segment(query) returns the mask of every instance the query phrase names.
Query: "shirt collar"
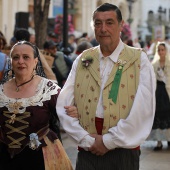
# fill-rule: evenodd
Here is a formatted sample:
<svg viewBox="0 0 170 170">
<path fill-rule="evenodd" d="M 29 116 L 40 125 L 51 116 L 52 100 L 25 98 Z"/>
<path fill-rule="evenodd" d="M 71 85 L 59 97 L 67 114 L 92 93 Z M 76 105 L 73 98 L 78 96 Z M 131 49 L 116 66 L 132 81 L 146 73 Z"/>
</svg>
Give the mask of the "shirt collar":
<svg viewBox="0 0 170 170">
<path fill-rule="evenodd" d="M 118 45 L 111 55 L 107 56 L 115 63 L 116 63 L 121 52 L 124 48 L 124 44 L 120 38 L 120 40 Z M 102 53 L 100 47 L 99 49 L 100 59 L 104 57 Z"/>
</svg>

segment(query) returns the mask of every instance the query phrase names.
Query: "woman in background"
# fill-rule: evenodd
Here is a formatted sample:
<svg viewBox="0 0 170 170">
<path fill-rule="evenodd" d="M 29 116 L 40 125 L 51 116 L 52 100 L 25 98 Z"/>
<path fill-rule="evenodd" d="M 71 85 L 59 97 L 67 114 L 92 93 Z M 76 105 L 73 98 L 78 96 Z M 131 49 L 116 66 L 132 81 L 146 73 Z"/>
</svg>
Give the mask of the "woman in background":
<svg viewBox="0 0 170 170">
<path fill-rule="evenodd" d="M 153 140 L 157 141 L 157 146 L 153 148 L 155 151 L 162 150 L 163 146 L 162 141 L 168 141 L 168 146 L 170 146 L 170 55 L 167 46 L 164 42 L 158 42 L 157 46 L 156 47 L 156 51 L 153 62 L 152 63 L 155 73 L 157 82 L 156 97 L 156 108 L 154 121 L 152 130 L 150 135 L 147 140 Z"/>
</svg>

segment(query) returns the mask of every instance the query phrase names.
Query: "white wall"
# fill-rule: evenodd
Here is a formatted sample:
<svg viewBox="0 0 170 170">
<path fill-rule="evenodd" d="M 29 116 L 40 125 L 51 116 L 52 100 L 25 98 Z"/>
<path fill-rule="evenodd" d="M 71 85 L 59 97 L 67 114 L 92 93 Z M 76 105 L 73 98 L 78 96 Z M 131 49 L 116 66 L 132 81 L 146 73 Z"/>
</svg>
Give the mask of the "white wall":
<svg viewBox="0 0 170 170">
<path fill-rule="evenodd" d="M 0 29 L 5 36 L 7 40 L 7 42 L 8 44 L 10 40 L 13 35 L 14 28 L 15 26 L 15 13 L 18 12 L 27 12 L 28 10 L 28 0 L 0 0 L 1 4 L 0 9 L 2 11 L 1 13 L 2 15 L 0 17 L 1 18 L 0 20 L 1 22 Z"/>
</svg>

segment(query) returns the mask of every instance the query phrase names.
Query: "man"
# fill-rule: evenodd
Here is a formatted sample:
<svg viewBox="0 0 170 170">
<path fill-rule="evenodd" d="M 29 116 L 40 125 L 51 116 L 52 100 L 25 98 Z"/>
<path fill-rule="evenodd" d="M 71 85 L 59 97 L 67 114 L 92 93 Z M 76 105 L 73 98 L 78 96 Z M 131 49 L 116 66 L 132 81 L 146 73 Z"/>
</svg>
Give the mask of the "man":
<svg viewBox="0 0 170 170">
<path fill-rule="evenodd" d="M 71 59 L 66 56 L 63 52 L 57 51 L 57 45 L 54 41 L 50 40 L 44 43 L 44 49 L 46 53 L 51 55 L 50 59 L 48 55 L 48 59 L 52 61 L 52 65 L 51 68 L 55 74 L 58 82 L 58 84 L 60 87 L 64 87 L 63 86 L 66 80 L 71 69 L 73 63 Z"/>
<path fill-rule="evenodd" d="M 104 3 L 95 10 L 93 14 L 93 23 L 96 40 L 98 41 L 100 45 L 89 49 L 85 51 L 75 60 L 68 78 L 59 96 L 56 107 L 59 118 L 65 131 L 77 141 L 80 148 L 77 159 L 76 170 L 139 170 L 140 144 L 144 142 L 151 130 L 154 117 L 155 107 L 155 78 L 153 69 L 145 53 L 139 49 L 125 45 L 120 38 L 120 32 L 122 31 L 123 23 L 121 12 L 117 6 L 108 3 Z M 77 105 L 79 115 L 79 119 L 66 117 L 65 108 L 68 109 L 71 104 Z"/>
</svg>

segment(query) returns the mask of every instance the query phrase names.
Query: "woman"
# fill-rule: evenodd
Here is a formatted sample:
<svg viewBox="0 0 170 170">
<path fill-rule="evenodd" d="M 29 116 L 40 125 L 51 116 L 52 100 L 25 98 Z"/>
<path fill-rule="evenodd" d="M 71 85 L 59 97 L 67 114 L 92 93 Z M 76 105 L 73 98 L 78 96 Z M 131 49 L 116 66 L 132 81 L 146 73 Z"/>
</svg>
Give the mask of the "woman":
<svg viewBox="0 0 170 170">
<path fill-rule="evenodd" d="M 158 141 L 157 145 L 154 149 L 155 151 L 162 150 L 163 146 L 162 142 L 160 141 L 168 141 L 168 146 L 170 146 L 170 98 L 170 55 L 168 49 L 168 48 L 164 42 L 158 42 L 157 46 L 156 47 L 156 54 L 155 54 L 153 62 L 152 62 L 156 76 L 157 83 L 156 96 L 156 108 L 154 121 L 152 130 L 150 136 L 147 138 L 150 140 L 154 140 Z"/>
<path fill-rule="evenodd" d="M 15 44 L 11 50 L 10 54 L 11 58 L 11 67 L 12 73 L 10 78 L 4 77 L 9 80 L 0 86 L 0 139 L 1 143 L 0 164 L 0 170 L 31 170 L 37 170 L 71 170 L 72 168 L 71 164 L 60 142 L 56 133 L 49 128 L 49 123 L 52 114 L 59 123 L 55 108 L 57 98 L 60 91 L 59 86 L 55 82 L 42 77 L 44 74 L 40 66 L 39 53 L 37 47 L 26 41 L 22 41 Z M 72 117 L 77 111 L 74 107 L 71 107 L 67 110 Z M 59 136 L 59 126 L 57 126 L 58 134 Z"/>
</svg>

